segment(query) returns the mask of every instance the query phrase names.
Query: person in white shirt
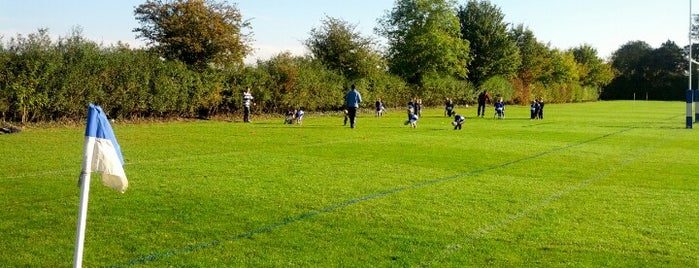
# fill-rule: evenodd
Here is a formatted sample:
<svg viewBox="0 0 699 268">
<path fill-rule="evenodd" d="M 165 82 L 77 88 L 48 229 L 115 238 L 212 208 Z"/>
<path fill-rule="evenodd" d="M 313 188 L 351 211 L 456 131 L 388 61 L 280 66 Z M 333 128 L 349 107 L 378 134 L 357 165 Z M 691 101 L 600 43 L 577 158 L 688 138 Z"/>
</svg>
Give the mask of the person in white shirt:
<svg viewBox="0 0 699 268">
<path fill-rule="evenodd" d="M 252 103 L 253 97 L 250 92 L 250 87 L 246 87 L 245 91 L 243 94 L 244 117 L 244 122 L 249 124 L 250 120 L 249 121 L 250 114 L 250 107 Z"/>
<path fill-rule="evenodd" d="M 297 123 L 298 124 L 302 124 L 303 117 L 305 113 L 302 109 L 303 108 L 299 108 L 296 112 L 295 115 Z"/>
</svg>

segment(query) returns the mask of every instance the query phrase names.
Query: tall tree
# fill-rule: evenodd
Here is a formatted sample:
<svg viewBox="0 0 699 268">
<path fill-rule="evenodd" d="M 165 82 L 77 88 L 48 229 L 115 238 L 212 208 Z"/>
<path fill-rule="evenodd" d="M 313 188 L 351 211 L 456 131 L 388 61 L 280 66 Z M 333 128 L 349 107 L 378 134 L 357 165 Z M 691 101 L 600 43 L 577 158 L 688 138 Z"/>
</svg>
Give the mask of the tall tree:
<svg viewBox="0 0 699 268">
<path fill-rule="evenodd" d="M 532 85 L 543 77 L 547 75 L 547 66 L 550 62 L 548 55 L 548 47 L 537 40 L 532 31 L 521 24 L 520 24 L 509 30 L 509 34 L 514 41 L 519 51 L 521 62 L 516 72 L 515 85 L 515 100 L 521 104 L 525 104 L 529 103 L 532 93 Z"/>
<path fill-rule="evenodd" d="M 630 41 L 623 45 L 612 54 L 612 67 L 616 69 L 624 76 L 631 76 L 641 71 L 639 68 L 644 60 L 653 50 L 653 49 L 650 45 L 643 41 Z"/>
<path fill-rule="evenodd" d="M 647 59 L 648 65 L 645 76 L 651 87 L 650 91 L 652 95 L 648 97 L 655 99 L 670 100 L 683 100 L 687 79 L 685 75 L 687 68 L 687 56 L 683 50 L 672 41 L 668 40 L 652 52 Z"/>
<path fill-rule="evenodd" d="M 685 52 L 672 41 L 667 41 L 655 50 L 643 41 L 631 41 L 621 46 L 612 56 L 612 66 L 619 71 L 619 75 L 605 88 L 602 95 L 604 99 L 631 99 L 634 95 L 646 96 L 650 99 L 677 100 L 683 99 L 684 91 L 687 87 L 685 73 L 687 62 Z"/>
<path fill-rule="evenodd" d="M 326 17 L 322 22 L 322 27 L 311 29 L 310 36 L 305 42 L 306 47 L 310 50 L 314 58 L 320 61 L 331 69 L 335 70 L 344 75 L 348 79 L 352 80 L 368 76 L 383 65 L 380 55 L 374 48 L 374 41 L 370 38 L 364 37 L 356 30 L 356 26 L 342 20 L 330 17 Z"/>
<path fill-rule="evenodd" d="M 578 70 L 580 74 L 580 82 L 582 86 L 592 87 L 599 90 L 604 86 L 606 86 L 615 76 L 610 64 L 606 63 L 600 58 L 597 55 L 597 50 L 589 45 L 582 45 L 571 50 L 578 65 Z"/>
<path fill-rule="evenodd" d="M 470 44 L 470 55 L 472 60 L 468 66 L 469 74 L 469 78 L 476 86 L 480 86 L 485 81 L 491 77 L 496 76 L 501 76 L 505 78 L 513 78 L 521 63 L 519 51 L 514 39 L 508 33 L 508 24 L 504 22 L 504 15 L 499 8 L 487 1 L 481 1 L 471 0 L 464 6 L 460 6 L 458 10 L 458 16 L 461 28 L 462 38 L 468 40 Z"/>
<path fill-rule="evenodd" d="M 579 73 L 577 69 L 577 64 L 572 53 L 555 49 L 550 49 L 548 57 L 551 60 L 547 66 L 549 71 L 547 76 L 543 76 L 539 81 L 550 84 L 552 83 L 567 84 L 577 82 L 579 81 Z"/>
<path fill-rule="evenodd" d="M 602 91 L 602 99 L 632 99 L 636 93 L 647 92 L 644 74 L 645 65 L 644 60 L 652 53 L 653 49 L 650 45 L 643 41 L 631 41 L 624 44 L 612 54 L 612 67 L 618 71 L 619 75 Z"/>
<path fill-rule="evenodd" d="M 214 0 L 176 0 L 172 1 L 158 0 L 148 0 L 143 4 L 139 5 L 134 12 L 136 19 L 140 23 L 140 27 L 134 29 L 139 38 L 146 39 L 148 45 L 153 47 L 161 56 L 169 60 L 178 59 L 190 66 L 202 69 L 212 64 L 225 67 L 230 66 L 242 65 L 244 57 L 252 50 L 249 45 L 250 36 L 242 31 L 249 26 L 249 22 L 242 20 L 242 16 L 235 4 L 231 5 L 225 2 L 214 2 Z"/>
<path fill-rule="evenodd" d="M 379 25 L 376 29 L 377 33 L 388 40 L 388 59 L 389 69 L 394 73 L 406 79 L 409 83 L 420 84 L 425 76 L 446 76 L 466 79 L 468 72 L 466 67 L 469 62 L 469 42 L 461 38 L 459 23 L 458 19 L 454 11 L 456 4 L 454 0 L 396 0 L 395 5 L 392 10 L 379 19 Z"/>
<path fill-rule="evenodd" d="M 517 77 L 522 80 L 526 84 L 531 84 L 545 74 L 545 66 L 548 64 L 549 60 L 546 55 L 548 54 L 548 49 L 545 44 L 543 44 L 537 40 L 533 32 L 521 24 L 520 24 L 510 30 L 510 34 L 515 43 L 518 48 L 521 62 L 517 71 Z"/>
</svg>

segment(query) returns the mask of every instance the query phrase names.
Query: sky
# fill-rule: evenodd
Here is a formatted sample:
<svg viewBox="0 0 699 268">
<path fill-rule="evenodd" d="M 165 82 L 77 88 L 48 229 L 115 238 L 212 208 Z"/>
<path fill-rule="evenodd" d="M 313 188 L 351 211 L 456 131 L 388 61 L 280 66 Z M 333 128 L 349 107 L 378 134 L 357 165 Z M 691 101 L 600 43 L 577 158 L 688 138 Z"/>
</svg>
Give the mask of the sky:
<svg viewBox="0 0 699 268">
<path fill-rule="evenodd" d="M 606 59 L 615 51 L 629 41 L 644 41 L 654 48 L 669 40 L 681 47 L 688 45 L 690 1 L 671 0 L 490 0 L 490 3 L 500 8 L 505 17 L 504 21 L 513 25 L 522 24 L 530 29 L 540 42 L 549 44 L 552 48 L 569 49 L 585 44 L 594 47 L 600 57 Z M 328 16 L 350 22 L 363 36 L 383 40 L 373 32 L 378 20 L 393 8 L 394 0 L 228 0 L 238 6 L 245 20 L 250 20 L 254 54 L 245 59 L 249 64 L 259 59 L 265 60 L 284 51 L 298 55 L 308 53 L 303 44 L 312 29 L 321 27 L 321 21 Z M 0 35 L 6 43 L 10 38 L 37 32 L 38 28 L 48 28 L 50 34 L 56 41 L 59 36 L 68 36 L 75 27 L 81 28 L 83 37 L 105 45 L 110 45 L 120 41 L 135 47 L 145 46 L 145 41 L 138 39 L 132 30 L 139 26 L 133 14 L 135 8 L 146 0 L 0 0 Z M 699 1 L 692 6 L 692 13 L 699 13 Z M 457 0 L 459 4 L 465 4 L 468 0 Z"/>
</svg>

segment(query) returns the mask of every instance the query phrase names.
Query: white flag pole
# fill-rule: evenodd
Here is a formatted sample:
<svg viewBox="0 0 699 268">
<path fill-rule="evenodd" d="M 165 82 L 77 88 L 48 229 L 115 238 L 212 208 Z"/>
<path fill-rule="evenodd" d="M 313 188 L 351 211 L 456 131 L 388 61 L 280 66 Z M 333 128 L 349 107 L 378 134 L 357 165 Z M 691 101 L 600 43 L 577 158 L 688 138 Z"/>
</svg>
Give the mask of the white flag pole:
<svg viewBox="0 0 699 268">
<path fill-rule="evenodd" d="M 90 189 L 90 175 L 94 150 L 95 139 L 85 136 L 85 145 L 84 149 L 82 170 L 79 181 L 81 191 L 80 196 L 80 200 L 76 240 L 74 256 L 74 268 L 78 268 L 82 267 L 82 263 L 87 213 L 89 191 Z"/>
</svg>

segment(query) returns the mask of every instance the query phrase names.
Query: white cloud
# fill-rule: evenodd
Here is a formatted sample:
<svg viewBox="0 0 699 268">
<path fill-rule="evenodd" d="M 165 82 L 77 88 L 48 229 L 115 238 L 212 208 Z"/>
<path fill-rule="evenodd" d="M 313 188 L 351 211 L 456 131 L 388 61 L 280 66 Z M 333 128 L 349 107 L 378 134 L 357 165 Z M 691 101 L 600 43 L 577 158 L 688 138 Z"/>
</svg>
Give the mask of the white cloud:
<svg viewBox="0 0 699 268">
<path fill-rule="evenodd" d="M 284 52 L 288 52 L 294 55 L 301 56 L 306 54 L 309 52 L 304 45 L 288 45 L 284 46 L 272 45 L 253 45 L 253 53 L 244 59 L 246 64 L 253 64 L 257 62 L 257 60 L 267 60 L 275 56 Z"/>
</svg>

